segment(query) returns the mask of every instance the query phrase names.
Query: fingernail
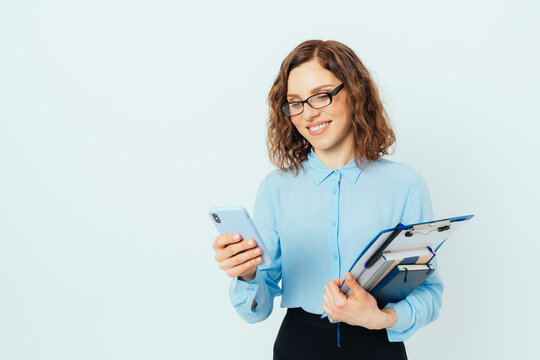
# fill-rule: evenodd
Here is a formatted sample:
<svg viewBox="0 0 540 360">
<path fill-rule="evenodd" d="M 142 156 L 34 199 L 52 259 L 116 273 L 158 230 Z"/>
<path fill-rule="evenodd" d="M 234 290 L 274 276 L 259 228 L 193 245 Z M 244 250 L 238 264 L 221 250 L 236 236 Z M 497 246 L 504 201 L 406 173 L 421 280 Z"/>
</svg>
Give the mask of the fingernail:
<svg viewBox="0 0 540 360">
<path fill-rule="evenodd" d="M 259 248 L 255 249 L 254 252 L 255 254 L 259 254 L 260 250 Z"/>
<path fill-rule="evenodd" d="M 350 273 L 347 273 L 345 277 L 347 280 L 351 280 L 352 277 L 351 277 Z"/>
<path fill-rule="evenodd" d="M 239 240 L 240 237 L 239 234 L 234 234 L 233 237 L 234 240 Z"/>
<path fill-rule="evenodd" d="M 250 246 L 254 245 L 253 244 L 253 240 L 248 240 L 247 244 Z"/>
<path fill-rule="evenodd" d="M 256 260 L 257 262 L 261 262 L 262 258 L 260 257 L 259 256 Z"/>
</svg>

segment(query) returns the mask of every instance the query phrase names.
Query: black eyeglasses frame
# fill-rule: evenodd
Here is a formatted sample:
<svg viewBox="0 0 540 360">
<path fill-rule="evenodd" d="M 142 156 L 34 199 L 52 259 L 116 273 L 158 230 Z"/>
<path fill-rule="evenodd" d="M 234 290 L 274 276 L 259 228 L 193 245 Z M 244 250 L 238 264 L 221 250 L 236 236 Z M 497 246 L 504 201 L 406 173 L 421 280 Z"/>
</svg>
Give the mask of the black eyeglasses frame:
<svg viewBox="0 0 540 360">
<path fill-rule="evenodd" d="M 343 89 L 344 85 L 343 83 L 342 83 L 330 92 L 322 92 L 315 94 L 312 95 L 306 99 L 302 101 L 284 102 L 280 107 L 280 109 L 284 115 L 288 117 L 293 116 L 300 115 L 304 110 L 304 104 L 306 103 L 311 107 L 314 109 L 317 109 L 326 107 L 332 104 L 333 98 L 335 96 Z M 329 96 L 330 102 L 326 105 L 319 107 L 315 107 L 310 104 L 309 101 L 311 98 L 321 94 L 325 94 Z M 285 112 L 285 107 L 293 103 L 300 104 L 302 104 L 302 110 L 300 113 L 293 115 L 288 115 L 286 111 Z"/>
</svg>

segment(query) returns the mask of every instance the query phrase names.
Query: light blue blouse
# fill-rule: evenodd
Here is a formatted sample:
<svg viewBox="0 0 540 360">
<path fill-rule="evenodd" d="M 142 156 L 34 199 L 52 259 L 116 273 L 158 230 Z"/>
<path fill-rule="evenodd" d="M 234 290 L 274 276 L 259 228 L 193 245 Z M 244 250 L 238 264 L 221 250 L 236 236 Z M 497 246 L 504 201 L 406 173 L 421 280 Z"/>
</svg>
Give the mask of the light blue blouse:
<svg viewBox="0 0 540 360">
<path fill-rule="evenodd" d="M 229 292 L 231 301 L 238 314 L 249 323 L 259 322 L 267 318 L 273 311 L 273 298 L 281 294 L 281 307 L 300 307 L 309 313 L 322 314 L 324 287 L 328 281 L 344 277 L 358 255 L 364 248 L 381 230 L 395 227 L 398 223 L 409 224 L 433 220 L 430 197 L 426 185 L 419 172 L 406 165 L 385 159 L 362 163 L 359 169 L 353 160 L 341 168 L 333 170 L 324 165 L 312 150 L 298 176 L 277 169 L 268 174 L 259 185 L 252 217 L 264 242 L 270 250 L 262 256 L 270 256 L 274 262 L 268 267 L 259 266 L 254 281 L 245 282 L 236 277 L 232 279 Z M 420 328 L 438 317 L 444 284 L 436 271 L 404 300 L 386 305 L 394 307 L 398 318 L 396 324 L 386 330 L 390 341 L 404 341 Z M 253 299 L 257 300 L 257 306 L 251 310 Z"/>
</svg>

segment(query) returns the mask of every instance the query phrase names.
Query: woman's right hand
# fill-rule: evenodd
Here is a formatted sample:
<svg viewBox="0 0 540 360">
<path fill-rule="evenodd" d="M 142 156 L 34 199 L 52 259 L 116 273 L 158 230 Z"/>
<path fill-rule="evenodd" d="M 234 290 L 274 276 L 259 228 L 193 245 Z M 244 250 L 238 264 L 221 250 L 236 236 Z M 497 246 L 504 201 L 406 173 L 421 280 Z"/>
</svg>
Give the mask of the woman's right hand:
<svg viewBox="0 0 540 360">
<path fill-rule="evenodd" d="M 250 281 L 254 279 L 256 272 L 256 266 L 262 262 L 262 251 L 260 247 L 257 247 L 254 239 L 249 239 L 243 240 L 239 234 L 233 233 L 229 234 L 217 236 L 212 246 L 216 252 L 215 259 L 219 264 L 219 267 L 224 270 L 229 277 L 240 277 L 245 281 Z"/>
</svg>

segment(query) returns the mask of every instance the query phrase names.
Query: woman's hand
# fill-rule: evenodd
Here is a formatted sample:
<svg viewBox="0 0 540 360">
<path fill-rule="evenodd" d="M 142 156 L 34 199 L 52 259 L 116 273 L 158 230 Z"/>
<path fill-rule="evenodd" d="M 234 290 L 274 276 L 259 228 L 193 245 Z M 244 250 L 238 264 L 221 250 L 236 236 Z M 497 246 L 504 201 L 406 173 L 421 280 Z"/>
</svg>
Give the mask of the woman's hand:
<svg viewBox="0 0 540 360">
<path fill-rule="evenodd" d="M 323 297 L 324 301 L 322 309 L 335 320 L 356 326 L 361 326 L 371 330 L 387 328 L 393 326 L 397 320 L 397 316 L 393 308 L 379 309 L 375 298 L 361 287 L 352 277 L 350 273 L 347 273 L 344 280 L 353 293 L 348 297 L 340 291 L 341 279 L 331 281 L 327 283 Z"/>
<path fill-rule="evenodd" d="M 234 277 L 239 276 L 245 281 L 250 281 L 254 279 L 256 271 L 256 267 L 262 260 L 261 255 L 262 251 L 260 247 L 256 247 L 256 243 L 254 239 L 250 239 L 242 240 L 240 234 L 228 234 L 217 236 L 212 246 L 216 252 L 215 259 L 219 264 L 219 267 L 224 270 L 229 277 Z"/>
</svg>

